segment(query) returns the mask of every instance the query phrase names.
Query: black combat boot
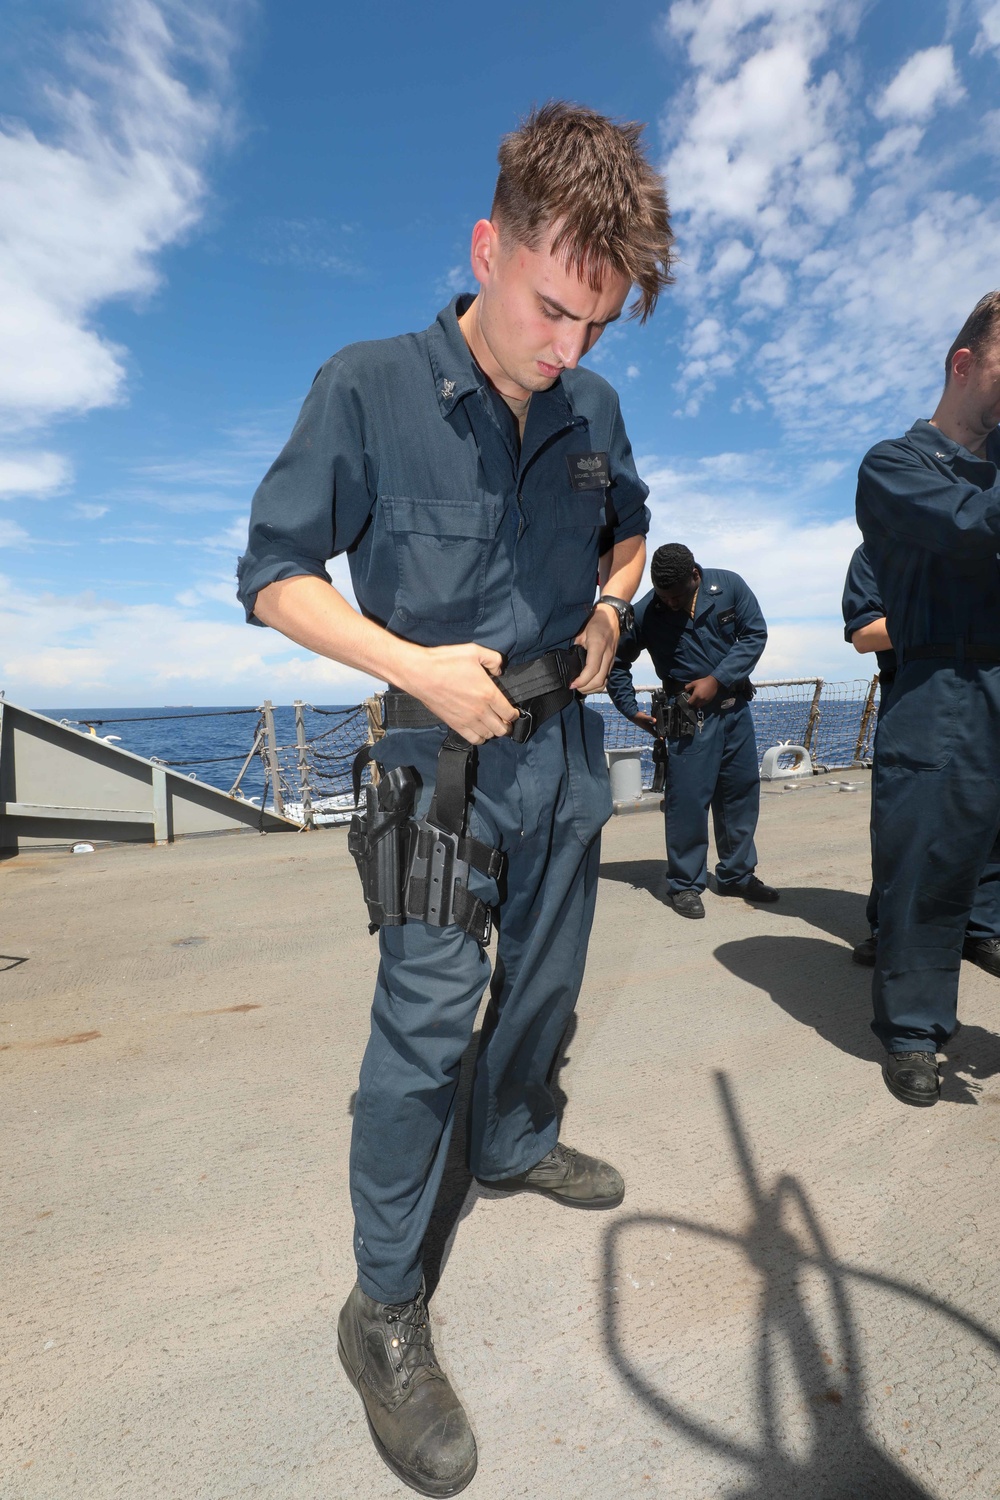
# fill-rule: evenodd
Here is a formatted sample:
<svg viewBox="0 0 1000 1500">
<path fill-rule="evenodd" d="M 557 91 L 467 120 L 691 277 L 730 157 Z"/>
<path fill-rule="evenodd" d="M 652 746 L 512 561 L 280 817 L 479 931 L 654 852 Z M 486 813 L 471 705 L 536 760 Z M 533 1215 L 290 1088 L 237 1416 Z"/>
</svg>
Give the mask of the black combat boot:
<svg viewBox="0 0 1000 1500">
<path fill-rule="evenodd" d="M 557 1145 L 529 1170 L 513 1177 L 500 1180 L 480 1180 L 486 1187 L 504 1191 L 527 1189 L 539 1192 L 562 1203 L 584 1208 L 609 1208 L 618 1206 L 624 1199 L 625 1185 L 622 1176 L 614 1167 L 600 1159 L 585 1155 L 557 1141 Z"/>
<path fill-rule="evenodd" d="M 717 884 L 716 895 L 727 897 L 739 897 L 748 902 L 768 904 L 778 902 L 780 898 L 780 893 L 763 882 L 753 874 L 738 885 L 727 885 Z"/>
<path fill-rule="evenodd" d="M 672 893 L 668 893 L 668 900 L 673 909 L 681 916 L 692 919 L 701 919 L 705 917 L 705 908 L 700 896 L 696 891 L 685 889 Z"/>
<path fill-rule="evenodd" d="M 941 1080 L 935 1053 L 930 1051 L 890 1053 L 883 1068 L 883 1076 L 889 1090 L 898 1099 L 914 1106 L 931 1106 L 937 1103 L 940 1096 Z"/>
<path fill-rule="evenodd" d="M 382 1304 L 372 1299 L 356 1284 L 341 1312 L 338 1327 L 338 1349 L 343 1366 L 363 1401 L 372 1438 L 380 1455 L 393 1472 L 408 1485 L 426 1496 L 445 1497 L 456 1495 L 468 1485 L 476 1471 L 478 1450 L 462 1405 L 434 1356 L 424 1292 L 404 1304 Z"/>
<path fill-rule="evenodd" d="M 1000 977 L 1000 938 L 995 937 L 983 938 L 975 938 L 966 936 L 963 945 L 963 957 L 995 977 Z"/>
<path fill-rule="evenodd" d="M 853 947 L 852 958 L 855 963 L 867 967 L 874 967 L 876 962 L 877 946 L 877 938 L 873 935 Z"/>
</svg>

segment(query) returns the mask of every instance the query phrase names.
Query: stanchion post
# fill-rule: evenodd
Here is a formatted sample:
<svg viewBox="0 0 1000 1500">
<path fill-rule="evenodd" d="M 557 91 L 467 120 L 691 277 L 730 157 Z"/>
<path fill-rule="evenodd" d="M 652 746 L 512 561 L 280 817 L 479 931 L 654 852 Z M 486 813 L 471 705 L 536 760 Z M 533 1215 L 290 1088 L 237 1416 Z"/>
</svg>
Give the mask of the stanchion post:
<svg viewBox="0 0 1000 1500">
<path fill-rule="evenodd" d="M 314 827 L 314 817 L 309 776 L 306 733 L 304 717 L 304 704 L 302 700 L 294 700 L 294 710 L 298 768 L 302 803 L 302 822 L 309 828 Z"/>
<path fill-rule="evenodd" d="M 275 809 L 279 815 L 284 816 L 284 801 L 281 786 L 281 779 L 274 720 L 273 702 L 266 699 L 261 709 L 264 728 L 264 755 L 272 787 L 272 796 Z"/>
<path fill-rule="evenodd" d="M 810 707 L 807 725 L 803 741 L 803 746 L 815 760 L 813 740 L 821 717 L 820 703 L 824 682 L 823 678 L 816 678 L 813 696 Z"/>
<path fill-rule="evenodd" d="M 384 694 L 378 693 L 364 700 L 363 706 L 365 710 L 368 727 L 368 744 L 374 746 L 385 735 L 384 718 Z M 377 764 L 373 759 L 368 762 L 370 776 L 373 783 L 377 785 L 379 780 L 379 773 Z"/>
<path fill-rule="evenodd" d="M 854 758 L 855 763 L 861 763 L 869 736 L 871 720 L 875 710 L 875 697 L 880 685 L 880 674 L 876 673 L 873 677 L 868 691 L 859 729 Z"/>
</svg>

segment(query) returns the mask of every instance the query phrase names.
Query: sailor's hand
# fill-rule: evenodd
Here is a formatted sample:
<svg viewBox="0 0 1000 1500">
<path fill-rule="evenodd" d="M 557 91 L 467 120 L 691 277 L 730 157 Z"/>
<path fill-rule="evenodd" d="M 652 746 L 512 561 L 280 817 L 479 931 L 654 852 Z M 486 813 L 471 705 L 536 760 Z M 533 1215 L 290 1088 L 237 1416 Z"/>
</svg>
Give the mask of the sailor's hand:
<svg viewBox="0 0 1000 1500">
<path fill-rule="evenodd" d="M 633 716 L 632 722 L 642 729 L 656 737 L 658 732 L 655 718 L 650 714 L 640 711 Z"/>
<path fill-rule="evenodd" d="M 713 676 L 709 675 L 685 684 L 689 706 L 695 709 L 700 709 L 713 701 L 720 689 L 720 682 Z"/>
<path fill-rule="evenodd" d="M 595 609 L 583 630 L 574 639 L 574 643 L 585 648 L 587 654 L 584 666 L 577 678 L 568 685 L 572 689 L 583 693 L 602 692 L 613 661 L 619 638 L 618 616 L 610 607 Z"/>
<path fill-rule="evenodd" d="M 472 744 L 480 744 L 489 739 L 506 735 L 520 712 L 493 681 L 503 670 L 503 660 L 499 652 L 474 644 L 418 648 L 406 681 L 399 686 L 417 698 L 436 716 Z"/>
</svg>

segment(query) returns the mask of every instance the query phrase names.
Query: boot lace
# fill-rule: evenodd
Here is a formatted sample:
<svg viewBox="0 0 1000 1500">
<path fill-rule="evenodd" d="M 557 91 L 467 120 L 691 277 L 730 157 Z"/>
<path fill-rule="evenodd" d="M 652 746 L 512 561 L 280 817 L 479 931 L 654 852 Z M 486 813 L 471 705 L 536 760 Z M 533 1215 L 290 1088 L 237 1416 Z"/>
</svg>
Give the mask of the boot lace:
<svg viewBox="0 0 1000 1500">
<path fill-rule="evenodd" d="M 434 1354 L 425 1299 L 422 1293 L 411 1301 L 403 1304 L 385 1306 L 383 1314 L 385 1322 L 392 1327 L 390 1349 L 396 1373 L 407 1371 L 401 1383 L 403 1389 L 407 1389 L 413 1378 L 421 1368 L 437 1368 L 437 1362 Z"/>
</svg>

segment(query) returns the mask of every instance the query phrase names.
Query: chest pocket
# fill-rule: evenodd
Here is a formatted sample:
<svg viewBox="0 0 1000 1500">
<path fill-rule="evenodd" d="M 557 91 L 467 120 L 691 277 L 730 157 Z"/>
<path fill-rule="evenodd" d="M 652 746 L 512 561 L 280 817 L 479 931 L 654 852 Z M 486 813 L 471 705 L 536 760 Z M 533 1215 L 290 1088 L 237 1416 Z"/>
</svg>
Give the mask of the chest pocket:
<svg viewBox="0 0 1000 1500">
<path fill-rule="evenodd" d="M 606 518 L 605 496 L 603 491 L 585 492 L 555 498 L 553 560 L 556 572 L 556 584 L 567 603 L 592 604 L 596 592 L 600 533 Z"/>
<path fill-rule="evenodd" d="M 485 585 L 488 556 L 497 532 L 496 507 L 485 499 L 454 501 L 400 497 L 382 497 L 395 549 L 398 573 L 396 612 L 401 620 L 463 621 L 474 627 L 481 620 L 485 607 Z"/>
</svg>

